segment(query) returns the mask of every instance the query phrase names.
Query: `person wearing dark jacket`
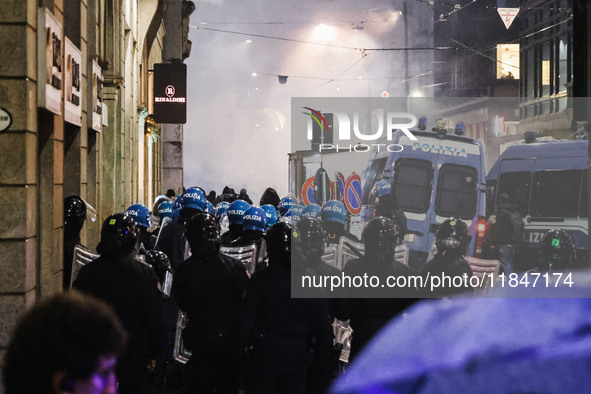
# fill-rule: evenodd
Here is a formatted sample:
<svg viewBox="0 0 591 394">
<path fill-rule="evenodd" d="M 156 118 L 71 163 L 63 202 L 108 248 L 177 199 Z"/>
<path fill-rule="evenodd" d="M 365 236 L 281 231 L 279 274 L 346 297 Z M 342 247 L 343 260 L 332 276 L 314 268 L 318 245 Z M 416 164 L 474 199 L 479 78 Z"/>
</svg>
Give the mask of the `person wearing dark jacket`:
<svg viewBox="0 0 591 394">
<path fill-rule="evenodd" d="M 413 286 L 399 287 L 385 287 L 377 287 L 343 288 L 344 296 L 337 310 L 336 318 L 342 321 L 350 320 L 350 325 L 353 331 L 349 361 L 353 360 L 376 333 L 391 319 L 401 313 L 416 301 L 417 291 Z M 387 277 L 408 277 L 411 273 L 409 268 L 394 259 L 397 242 L 400 234 L 399 225 L 393 219 L 382 217 L 376 217 L 370 221 L 364 230 L 362 237 L 365 247 L 365 255 L 361 258 L 349 261 L 344 268 L 344 274 L 350 277 L 377 276 L 381 284 L 387 284 Z"/>
<path fill-rule="evenodd" d="M 186 373 L 192 393 L 237 393 L 239 385 L 238 352 L 235 323 L 239 306 L 242 300 L 248 278 L 245 269 L 240 261 L 219 253 L 220 248 L 219 233 L 215 217 L 207 213 L 201 213 L 188 220 L 186 227 L 186 236 L 192 251 L 192 256 L 183 262 L 175 272 L 172 291 L 180 309 L 187 314 L 188 322 L 183 332 L 183 340 L 187 349 L 193 353 L 186 365 Z"/>
<path fill-rule="evenodd" d="M 309 345 L 312 337 L 316 345 L 314 356 L 321 358 L 329 357 L 332 347 L 333 336 L 326 303 L 323 299 L 291 298 L 291 284 L 297 278 L 292 276 L 291 265 L 291 228 L 287 222 L 279 222 L 268 230 L 266 236 L 269 265 L 254 274 L 251 278 L 241 314 L 240 331 L 243 345 L 247 347 L 250 362 L 247 374 L 246 388 L 248 393 L 264 394 L 269 393 L 304 393 L 306 390 L 308 366 L 310 356 Z"/>
<path fill-rule="evenodd" d="M 128 344 L 120 358 L 117 367 L 120 393 L 155 393 L 152 373 L 155 369 L 158 362 L 164 359 L 167 343 L 160 292 L 157 286 L 158 280 L 153 269 L 132 257 L 137 235 L 136 225 L 129 216 L 119 213 L 108 217 L 104 223 L 101 232 L 101 238 L 96 251 L 101 254 L 99 258 L 82 267 L 73 285 L 77 290 L 102 300 L 112 307 L 128 334 Z"/>
<path fill-rule="evenodd" d="M 279 204 L 280 200 L 280 198 L 278 194 L 274 188 L 269 187 L 265 190 L 260 199 L 259 204 L 261 207 L 266 204 L 269 204 L 274 206 L 277 208 Z"/>
<path fill-rule="evenodd" d="M 498 255 L 501 265 L 501 269 L 507 276 L 515 271 L 515 260 L 518 252 L 519 244 L 522 240 L 523 228 L 523 221 L 519 213 L 517 204 L 505 193 L 499 194 L 498 208 L 496 215 L 495 222 L 491 230 L 491 240 Z"/>
<path fill-rule="evenodd" d="M 206 202 L 205 196 L 201 190 L 196 188 L 188 188 L 182 198 L 182 207 L 178 218 L 172 221 L 160 230 L 159 239 L 153 249 L 159 250 L 165 253 L 168 257 L 174 270 L 188 257 L 189 251 L 184 233 L 185 229 L 185 224 L 190 218 L 199 213 L 204 211 Z"/>
<path fill-rule="evenodd" d="M 421 271 L 421 276 L 426 279 L 428 276 L 441 278 L 446 277 L 450 278 L 450 283 L 441 282 L 441 286 L 434 288 L 432 292 L 430 288 L 423 288 L 422 295 L 425 297 L 446 297 L 456 295 L 461 292 L 470 292 L 473 290 L 469 281 L 473 274 L 470 266 L 465 259 L 464 256 L 471 239 L 467 225 L 460 218 L 452 218 L 443 222 L 440 226 L 436 234 L 436 242 L 437 252 L 433 258 L 425 265 Z M 456 277 L 462 278 L 454 281 Z"/>
<path fill-rule="evenodd" d="M 293 237 L 294 259 L 303 259 L 293 263 L 306 268 L 310 275 L 318 277 L 319 279 L 331 276 L 340 276 L 340 270 L 326 264 L 322 259 L 324 252 L 325 244 L 322 226 L 319 220 L 311 217 L 303 217 L 297 222 Z M 325 360 L 321 360 L 314 358 L 308 369 L 308 382 L 307 393 L 325 393 L 330 385 L 333 372 L 337 370 L 341 349 L 337 347 L 332 353 L 332 359 L 328 359 L 328 364 L 324 363 Z M 328 298 L 327 303 L 330 323 L 334 320 L 338 304 L 336 298 Z"/>
</svg>

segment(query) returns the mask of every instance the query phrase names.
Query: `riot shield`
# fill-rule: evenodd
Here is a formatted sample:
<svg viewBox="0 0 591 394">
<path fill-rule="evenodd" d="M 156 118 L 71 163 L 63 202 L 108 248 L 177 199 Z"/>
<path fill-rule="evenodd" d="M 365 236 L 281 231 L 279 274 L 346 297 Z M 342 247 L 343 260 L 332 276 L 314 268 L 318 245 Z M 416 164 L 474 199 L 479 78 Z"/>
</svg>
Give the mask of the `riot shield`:
<svg viewBox="0 0 591 394">
<path fill-rule="evenodd" d="M 249 275 L 253 275 L 251 274 L 254 273 L 256 267 L 257 249 L 255 243 L 249 245 L 243 246 L 222 246 L 220 249 L 220 253 L 221 253 L 234 258 L 242 262 Z"/>
<path fill-rule="evenodd" d="M 348 360 L 350 351 L 351 339 L 353 331 L 349 325 L 349 321 L 341 321 L 334 318 L 333 325 L 334 341 L 335 345 L 335 349 L 340 349 L 339 361 L 344 363 L 348 363 Z"/>
<path fill-rule="evenodd" d="M 172 221 L 172 219 L 168 217 L 165 217 L 161 224 L 160 229 L 159 233 L 158 231 L 158 236 L 155 242 L 154 246 L 155 250 L 157 248 L 155 247 L 159 245 L 160 235 L 162 234 L 162 230 Z"/>
<path fill-rule="evenodd" d="M 87 248 L 79 244 L 74 247 L 71 276 L 70 287 L 71 287 L 79 272 L 82 267 L 83 266 L 96 259 L 101 255 L 94 253 Z"/>
<path fill-rule="evenodd" d="M 324 263 L 330 266 L 339 269 L 341 268 L 337 267 L 336 256 L 337 247 L 332 244 L 330 244 L 324 248 L 324 253 L 321 258 Z"/>
<path fill-rule="evenodd" d="M 187 322 L 187 318 L 184 312 L 179 311 L 176 327 L 174 346 L 173 354 L 173 358 L 180 363 L 184 364 L 188 361 L 191 356 L 191 352 L 184 347 L 184 343 L 182 337 L 182 332 L 185 327 Z"/>
<path fill-rule="evenodd" d="M 484 277 L 488 278 L 484 281 L 478 281 L 481 283 L 481 287 L 478 289 L 485 290 L 493 286 L 491 285 L 496 281 L 500 267 L 500 260 L 486 260 L 480 259 L 473 257 L 464 257 L 472 269 L 473 275 L 480 278 Z"/>
</svg>

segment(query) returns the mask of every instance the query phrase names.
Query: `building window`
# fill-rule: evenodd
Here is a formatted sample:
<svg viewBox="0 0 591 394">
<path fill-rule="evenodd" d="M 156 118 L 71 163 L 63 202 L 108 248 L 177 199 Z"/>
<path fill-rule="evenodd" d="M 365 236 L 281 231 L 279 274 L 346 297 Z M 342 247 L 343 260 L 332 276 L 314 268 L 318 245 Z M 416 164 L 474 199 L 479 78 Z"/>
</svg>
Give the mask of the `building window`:
<svg viewBox="0 0 591 394">
<path fill-rule="evenodd" d="M 542 87 L 541 92 L 541 96 L 549 96 L 551 91 L 551 75 L 550 46 L 550 42 L 545 42 L 542 47 L 541 70 L 541 83 Z"/>
<path fill-rule="evenodd" d="M 520 44 L 499 44 L 497 47 L 497 79 L 520 79 L 519 58 Z"/>
</svg>

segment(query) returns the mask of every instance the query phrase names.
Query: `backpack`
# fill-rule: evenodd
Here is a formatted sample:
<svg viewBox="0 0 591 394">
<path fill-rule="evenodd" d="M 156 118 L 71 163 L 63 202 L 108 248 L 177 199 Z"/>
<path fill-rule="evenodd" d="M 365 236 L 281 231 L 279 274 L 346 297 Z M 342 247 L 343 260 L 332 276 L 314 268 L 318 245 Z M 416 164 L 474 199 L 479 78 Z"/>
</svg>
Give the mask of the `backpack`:
<svg viewBox="0 0 591 394">
<path fill-rule="evenodd" d="M 500 222 L 504 224 L 506 233 L 504 235 L 500 243 L 505 243 L 514 245 L 518 245 L 522 241 L 524 228 L 524 224 L 522 219 L 518 212 L 512 212 L 505 210 L 500 209 L 497 214 L 497 226 Z"/>
</svg>

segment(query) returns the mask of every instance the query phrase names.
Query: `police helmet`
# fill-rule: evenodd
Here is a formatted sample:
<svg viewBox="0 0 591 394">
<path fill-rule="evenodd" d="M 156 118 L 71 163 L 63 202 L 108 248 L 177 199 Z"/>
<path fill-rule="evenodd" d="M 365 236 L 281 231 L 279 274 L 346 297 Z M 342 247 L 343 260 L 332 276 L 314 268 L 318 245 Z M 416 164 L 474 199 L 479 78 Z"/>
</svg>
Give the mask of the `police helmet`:
<svg viewBox="0 0 591 394">
<path fill-rule="evenodd" d="M 362 235 L 363 242 L 364 242 L 366 251 L 372 251 L 384 249 L 392 251 L 395 249 L 400 233 L 400 227 L 395 220 L 385 217 L 380 216 L 371 220 L 365 228 Z"/>
<path fill-rule="evenodd" d="M 291 217 L 291 219 L 295 222 L 299 221 L 304 207 L 303 206 L 296 203 L 294 203 L 286 214 L 285 216 Z"/>
<path fill-rule="evenodd" d="M 134 220 L 138 226 L 141 226 L 147 228 L 151 227 L 151 219 L 149 209 L 145 206 L 141 204 L 134 204 L 128 207 L 126 211 L 126 215 L 130 216 Z"/>
<path fill-rule="evenodd" d="M 267 218 L 267 227 L 270 227 L 276 224 L 278 220 L 278 214 L 277 210 L 274 205 L 269 204 L 265 204 L 260 207 L 264 210 Z"/>
<path fill-rule="evenodd" d="M 228 210 L 228 216 L 230 225 L 234 224 L 237 225 L 242 225 L 244 220 L 244 215 L 246 211 L 250 208 L 250 204 L 245 201 L 241 199 L 237 199 L 230 204 Z"/>
<path fill-rule="evenodd" d="M 331 200 L 326 202 L 322 208 L 320 215 L 323 222 L 336 222 L 340 223 L 344 225 L 346 222 L 347 212 L 344 204 L 339 201 L 335 200 Z"/>
<path fill-rule="evenodd" d="M 313 255 L 317 257 L 321 256 L 324 250 L 324 241 L 323 230 L 320 222 L 318 219 L 310 217 L 302 217 L 300 221 L 297 223 L 295 231 L 293 233 L 294 241 L 298 243 L 305 256 Z"/>
<path fill-rule="evenodd" d="M 457 250 L 462 254 L 466 253 L 467 248 L 471 238 L 468 227 L 465 222 L 458 218 L 450 218 L 443 222 L 439 227 L 436 234 L 436 245 L 438 252 L 442 252 L 445 250 Z"/>
<path fill-rule="evenodd" d="M 101 231 L 101 239 L 96 249 L 99 254 L 111 254 L 119 252 L 130 253 L 135 247 L 137 235 L 136 223 L 131 217 L 123 213 L 118 213 L 108 217 L 103 224 Z"/>
<path fill-rule="evenodd" d="M 313 203 L 304 207 L 302 211 L 301 216 L 302 219 L 306 217 L 315 218 L 320 214 L 321 210 L 322 209 L 320 205 Z"/>
<path fill-rule="evenodd" d="M 173 214 L 173 203 L 169 201 L 164 201 L 159 204 L 159 205 L 157 209 L 157 213 L 161 221 L 166 217 L 168 217 L 172 218 Z"/>
<path fill-rule="evenodd" d="M 285 216 L 290 209 L 292 205 L 292 204 L 296 203 L 294 199 L 290 197 L 283 197 L 280 201 L 278 206 L 278 210 L 281 216 Z"/>
<path fill-rule="evenodd" d="M 375 188 L 377 197 L 380 197 L 391 192 L 391 184 L 386 180 L 381 180 L 377 182 L 376 181 Z"/>
<path fill-rule="evenodd" d="M 219 218 L 220 216 L 228 211 L 230 204 L 229 202 L 223 201 L 217 204 L 215 208 L 215 216 Z"/>
<path fill-rule="evenodd" d="M 152 212 L 157 213 L 158 211 L 158 209 L 161 203 L 165 201 L 171 202 L 171 201 L 167 196 L 163 195 L 160 195 L 156 197 L 154 201 Z"/>
<path fill-rule="evenodd" d="M 69 226 L 76 227 L 78 231 L 82 228 L 84 221 L 86 218 L 87 209 L 86 204 L 79 196 L 74 195 L 64 198 L 64 225 Z"/>
<path fill-rule="evenodd" d="M 291 231 L 292 233 L 291 225 L 287 222 L 281 221 L 268 229 L 265 236 L 268 255 L 269 255 L 269 263 L 281 262 L 289 264 L 291 263 Z"/>
<path fill-rule="evenodd" d="M 154 270 L 158 278 L 161 285 L 161 289 L 164 294 L 170 295 L 170 292 L 172 284 L 172 277 L 174 272 L 171 266 L 170 261 L 166 254 L 161 251 L 155 250 L 147 250 L 146 253 L 146 261 Z"/>
<path fill-rule="evenodd" d="M 183 207 L 183 197 L 184 196 L 180 195 L 176 197 L 173 204 L 173 208 L 174 210 L 179 209 Z"/>
<path fill-rule="evenodd" d="M 205 211 L 206 207 L 206 200 L 204 192 L 198 188 L 193 187 L 188 189 L 187 189 L 183 195 L 182 202 L 183 207 L 191 208 L 196 209 L 200 211 Z"/>
<path fill-rule="evenodd" d="M 545 234 L 540 244 L 542 256 L 545 264 L 550 266 L 545 268 L 549 268 L 553 270 L 559 270 L 567 268 L 571 265 L 571 257 L 573 257 L 575 250 L 575 244 L 572 235 L 562 229 L 552 229 Z"/>
<path fill-rule="evenodd" d="M 206 200 L 206 209 L 207 213 L 208 213 L 215 216 L 215 209 L 213 205 L 210 201 Z"/>
<path fill-rule="evenodd" d="M 267 223 L 267 217 L 265 211 L 261 208 L 254 206 L 245 211 L 243 219 L 243 229 L 261 232 L 265 232 Z"/>
<path fill-rule="evenodd" d="M 192 255 L 196 256 L 205 257 L 213 256 L 219 252 L 220 246 L 220 239 L 218 225 L 216 218 L 212 215 L 208 213 L 199 213 L 199 214 L 192 216 L 187 222 L 185 226 L 185 234 L 191 248 Z"/>
</svg>

